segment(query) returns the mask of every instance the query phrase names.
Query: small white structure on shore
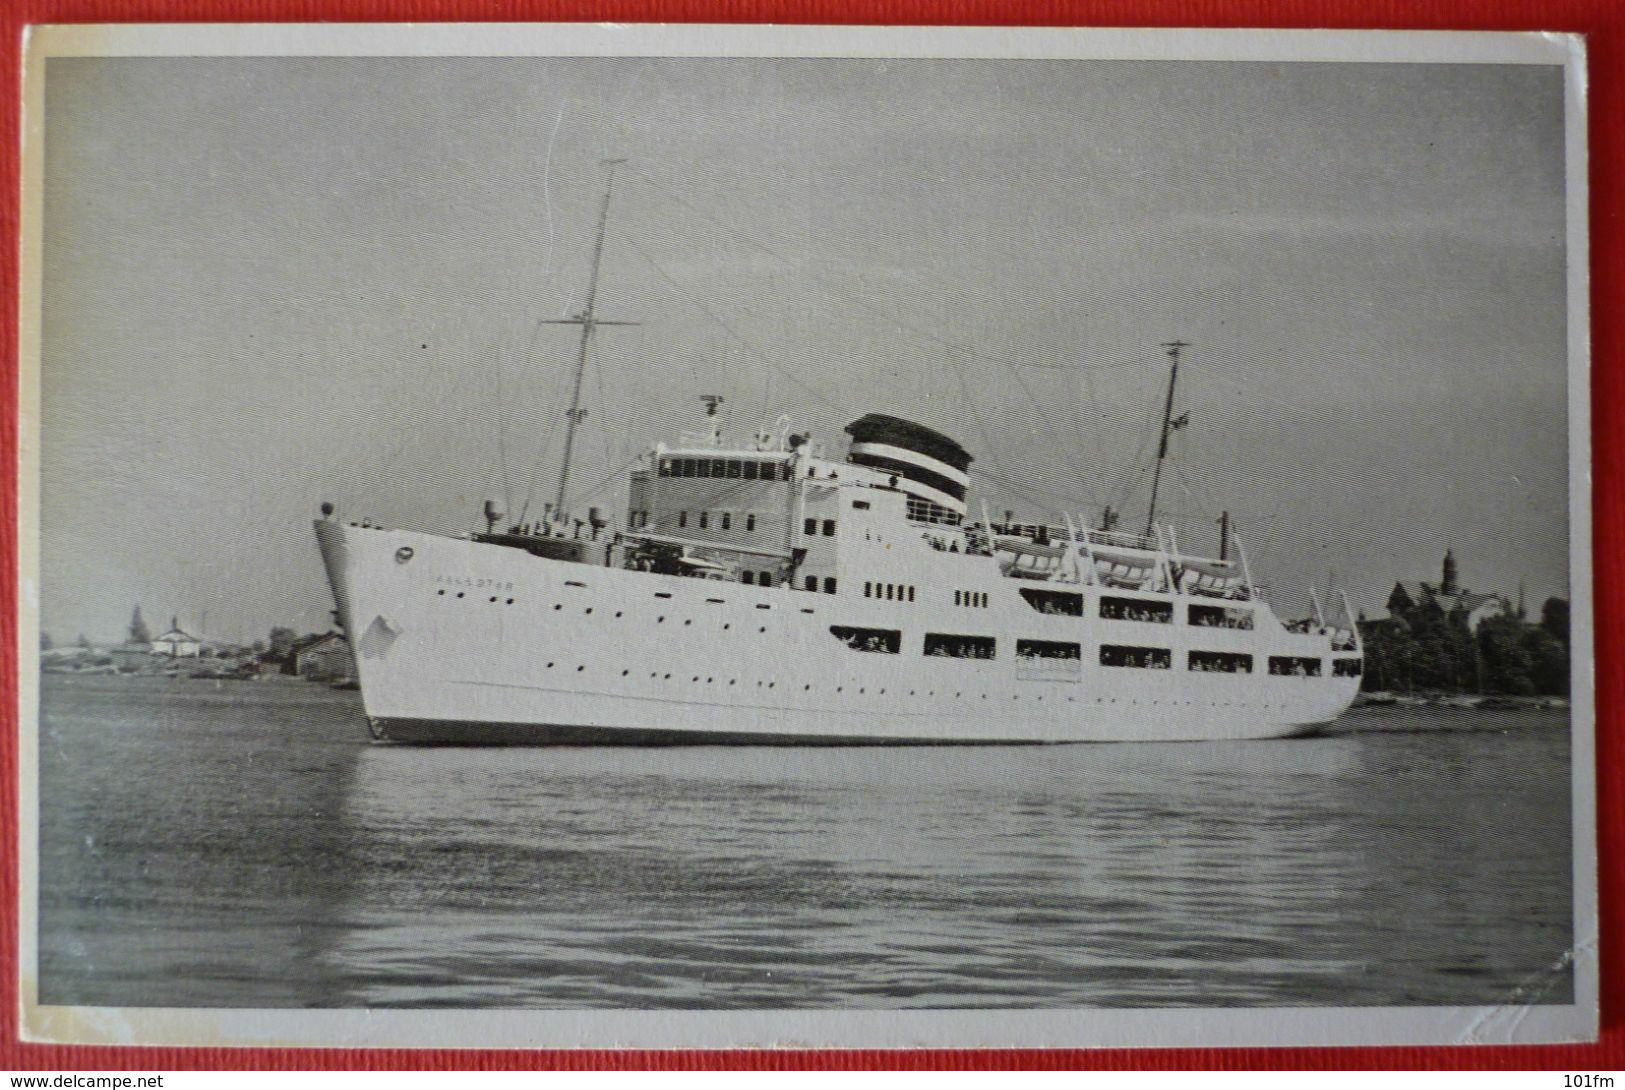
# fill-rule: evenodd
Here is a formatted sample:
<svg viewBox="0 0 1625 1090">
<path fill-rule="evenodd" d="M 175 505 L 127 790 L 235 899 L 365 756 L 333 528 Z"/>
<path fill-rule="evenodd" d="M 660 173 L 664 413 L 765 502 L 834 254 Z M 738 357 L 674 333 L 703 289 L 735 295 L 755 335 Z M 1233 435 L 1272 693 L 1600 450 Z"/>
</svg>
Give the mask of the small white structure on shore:
<svg viewBox="0 0 1625 1090">
<path fill-rule="evenodd" d="M 197 637 L 186 632 L 179 627 L 177 618 L 172 617 L 171 628 L 153 640 L 151 646 L 151 654 L 170 658 L 196 657 L 200 654 L 201 642 Z"/>
<path fill-rule="evenodd" d="M 356 671 L 353 657 L 346 637 L 336 631 L 307 637 L 294 645 L 294 673 L 302 677 L 321 679 L 354 678 Z"/>
</svg>

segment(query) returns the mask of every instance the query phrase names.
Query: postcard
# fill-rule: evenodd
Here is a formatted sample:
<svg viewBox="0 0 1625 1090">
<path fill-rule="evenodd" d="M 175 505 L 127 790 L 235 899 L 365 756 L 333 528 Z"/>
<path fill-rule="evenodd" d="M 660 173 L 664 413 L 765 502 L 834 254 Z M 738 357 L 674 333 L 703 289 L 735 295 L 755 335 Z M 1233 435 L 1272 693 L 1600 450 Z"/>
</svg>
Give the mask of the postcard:
<svg viewBox="0 0 1625 1090">
<path fill-rule="evenodd" d="M 1535 34 L 794 27 L 790 26 L 42 26 L 27 40 L 21 357 L 21 1026 L 26 1040 L 160 1044 L 595 1047 L 1215 1046 L 1591 1040 L 1598 1022 L 1584 54 L 1578 38 Z"/>
</svg>

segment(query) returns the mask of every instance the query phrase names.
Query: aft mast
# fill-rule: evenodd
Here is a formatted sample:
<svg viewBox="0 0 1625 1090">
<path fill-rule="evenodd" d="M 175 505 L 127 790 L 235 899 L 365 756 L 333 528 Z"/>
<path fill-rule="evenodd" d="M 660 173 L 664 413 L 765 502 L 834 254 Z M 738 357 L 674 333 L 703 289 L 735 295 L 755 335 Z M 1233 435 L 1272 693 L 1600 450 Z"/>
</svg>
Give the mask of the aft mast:
<svg viewBox="0 0 1625 1090">
<path fill-rule="evenodd" d="M 616 166 L 626 162 L 624 158 L 602 160 L 601 165 L 607 168 L 606 187 L 602 201 L 585 306 L 582 311 L 567 319 L 544 320 L 543 324 L 572 324 L 582 326 L 570 405 L 567 415 L 563 453 L 553 515 L 556 520 L 566 520 L 565 505 L 576 430 L 585 413 L 580 406 L 584 374 L 593 333 L 600 326 L 633 326 L 641 323 L 600 319 L 596 317 L 596 295 Z"/>
<path fill-rule="evenodd" d="M 1157 501 L 1163 464 L 1167 454 L 1170 432 L 1183 426 L 1189 417 L 1183 416 L 1177 421 L 1172 418 L 1172 411 L 1179 367 L 1180 354 L 1183 348 L 1190 347 L 1188 343 L 1177 340 L 1162 345 L 1172 361 L 1156 465 L 1145 533 L 1146 538 L 1152 535 L 1155 523 Z"/>
</svg>

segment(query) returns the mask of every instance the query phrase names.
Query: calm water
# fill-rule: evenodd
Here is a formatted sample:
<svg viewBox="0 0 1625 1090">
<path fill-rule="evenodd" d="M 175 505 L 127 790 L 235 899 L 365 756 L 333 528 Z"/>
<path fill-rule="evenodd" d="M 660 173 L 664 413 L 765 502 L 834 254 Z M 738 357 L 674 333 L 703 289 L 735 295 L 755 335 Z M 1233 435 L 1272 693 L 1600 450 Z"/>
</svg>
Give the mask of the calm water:
<svg viewBox="0 0 1625 1090">
<path fill-rule="evenodd" d="M 370 745 L 355 696 L 297 684 L 46 676 L 42 697 L 41 999 L 48 1003 L 149 1006 L 900 1007 L 1479 1004 L 1524 986 L 1552 1003 L 1572 1000 L 1570 975 L 1559 966 L 1571 932 L 1566 713 L 1374 710 L 1351 715 L 1330 738 L 1254 743 L 926 749 L 420 749 Z"/>
</svg>

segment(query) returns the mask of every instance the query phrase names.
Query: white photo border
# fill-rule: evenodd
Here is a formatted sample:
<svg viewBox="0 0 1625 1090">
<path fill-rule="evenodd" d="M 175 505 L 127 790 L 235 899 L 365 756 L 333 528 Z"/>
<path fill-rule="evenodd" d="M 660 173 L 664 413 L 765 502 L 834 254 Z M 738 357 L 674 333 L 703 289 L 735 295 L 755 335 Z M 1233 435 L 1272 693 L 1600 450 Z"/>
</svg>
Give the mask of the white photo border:
<svg viewBox="0 0 1625 1090">
<path fill-rule="evenodd" d="M 535 24 L 176 24 L 31 27 L 24 51 L 18 413 L 19 962 L 19 1029 L 23 1041 L 137 1045 L 384 1048 L 864 1048 L 1208 1047 L 1543 1043 L 1596 1040 L 1599 1017 L 1589 290 L 1585 48 L 1579 35 L 1497 32 Z M 1562 66 L 1564 70 L 1567 221 L 1569 522 L 1573 664 L 1572 704 L 1573 996 L 1572 1004 L 1439 1007 L 1098 1010 L 679 1011 L 182 1009 L 43 1006 L 38 1001 L 38 858 L 40 401 L 45 62 L 51 57 L 137 57 L 570 56 L 941 58 L 1399 62 Z"/>
</svg>

